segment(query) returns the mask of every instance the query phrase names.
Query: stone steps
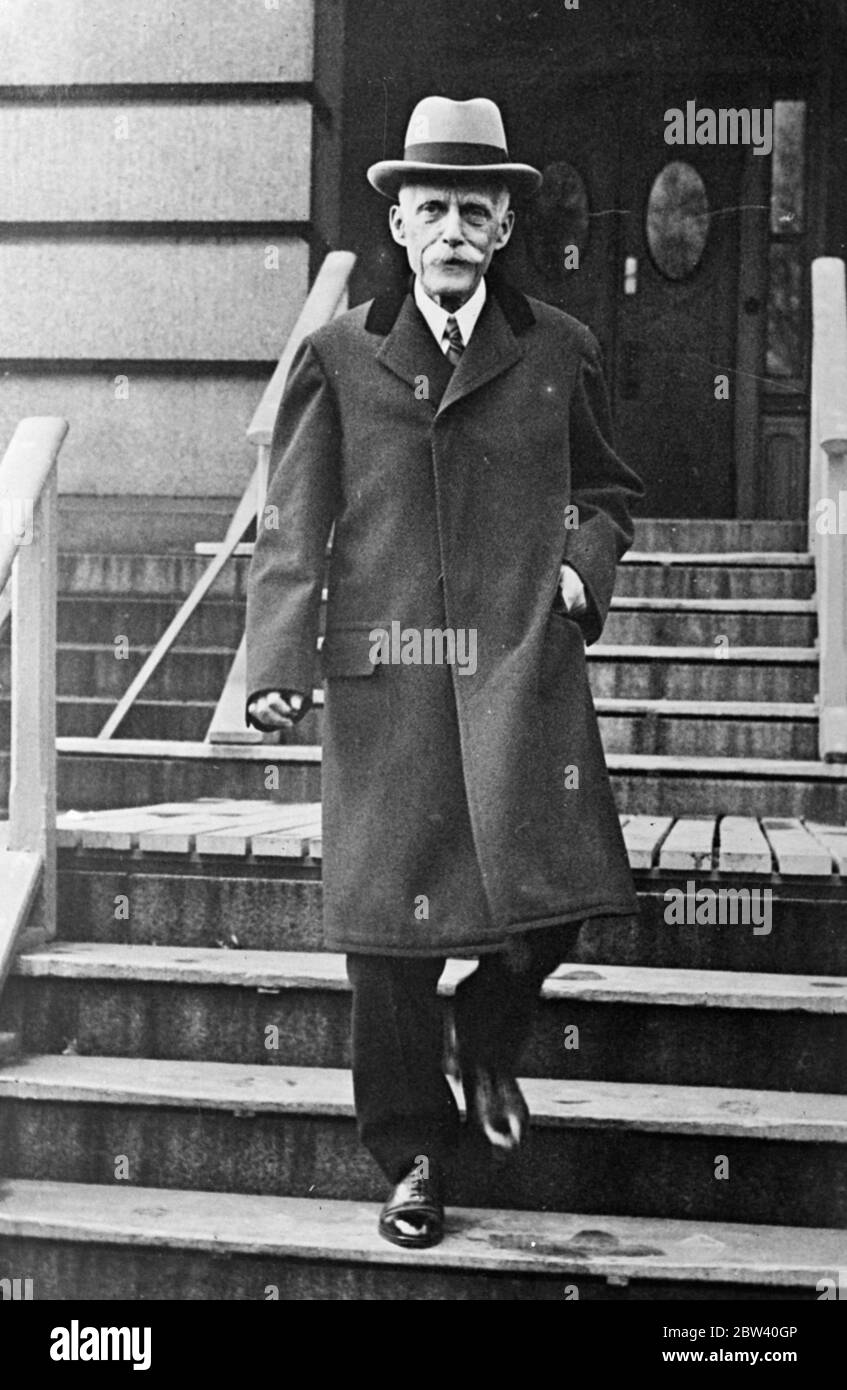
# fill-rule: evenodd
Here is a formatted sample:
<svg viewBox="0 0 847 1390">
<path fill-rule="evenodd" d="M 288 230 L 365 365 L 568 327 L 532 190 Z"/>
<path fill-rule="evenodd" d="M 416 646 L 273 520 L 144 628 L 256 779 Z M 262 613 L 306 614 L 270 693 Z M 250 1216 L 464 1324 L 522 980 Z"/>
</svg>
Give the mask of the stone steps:
<svg viewBox="0 0 847 1390">
<path fill-rule="evenodd" d="M 814 647 L 652 646 L 601 643 L 587 649 L 588 672 L 593 693 L 598 698 L 666 698 L 676 700 L 812 702 L 818 690 L 818 653 Z M 83 695 L 118 700 L 149 654 L 149 648 L 133 647 L 122 657 L 114 643 L 60 644 L 57 651 L 57 694 L 64 697 Z M 145 686 L 146 698 L 181 702 L 209 699 L 209 692 L 222 690 L 235 653 L 231 648 L 219 646 L 191 647 L 180 645 L 173 648 Z M 8 689 L 11 680 L 9 647 L 0 649 L 0 685 Z"/>
<path fill-rule="evenodd" d="M 615 589 L 616 596 L 668 598 L 715 599 L 809 599 L 814 591 L 814 572 L 810 561 L 782 567 L 745 562 L 726 564 L 699 562 L 695 564 L 665 564 L 660 561 L 651 562 L 651 557 L 643 556 L 631 560 L 627 556 L 619 569 Z"/>
<path fill-rule="evenodd" d="M 62 942 L 20 955 L 4 1003 L 4 1020 L 17 1028 L 26 1053 L 60 1053 L 70 1046 L 81 1055 L 339 1068 L 349 1066 L 350 993 L 342 956 L 330 954 Z M 716 1074 L 724 1085 L 752 1089 L 847 1092 L 842 1041 L 847 1010 L 847 978 L 800 976 L 575 964 L 564 965 L 546 981 L 532 1042 L 521 1066 L 528 1077 L 707 1086 Z M 471 963 L 453 961 L 442 979 L 441 992 L 446 999 Z"/>
<path fill-rule="evenodd" d="M 637 517 L 635 521 L 634 551 L 643 551 L 794 552 L 804 553 L 808 549 L 809 529 L 806 522 L 789 520 L 688 518 L 649 518 Z"/>
<path fill-rule="evenodd" d="M 39 1299 L 102 1299 L 107 1288 L 113 1297 L 141 1301 L 165 1299 L 400 1300 L 547 1301 L 569 1299 L 816 1300 L 822 1279 L 838 1280 L 844 1249 L 843 1231 L 551 1213 L 450 1208 L 445 1241 L 437 1248 L 412 1253 L 387 1244 L 376 1233 L 377 1207 L 365 1203 L 152 1189 L 121 1183 L 105 1186 L 20 1180 L 6 1180 L 0 1212 L 0 1235 L 12 1266 L 32 1271 Z"/>
<path fill-rule="evenodd" d="M 644 520 L 622 568 L 603 641 L 588 652 L 588 668 L 639 897 L 640 917 L 586 923 L 574 958 L 547 981 L 521 1071 L 534 1120 L 527 1147 L 514 1164 L 502 1164 L 464 1135 L 462 1177 L 450 1194 L 447 1240 L 433 1252 L 402 1252 L 378 1239 L 375 1216 L 385 1183 L 356 1140 L 349 1071 L 349 989 L 342 959 L 321 949 L 320 702 L 284 743 L 215 748 L 201 741 L 243 624 L 247 552 L 231 563 L 112 747 L 91 738 L 211 554 L 61 556 L 59 803 L 69 809 L 142 808 L 61 819 L 59 941 L 26 945 L 2 998 L 0 1089 L 0 1235 L 4 1250 L 37 1279 L 38 1297 L 222 1298 L 431 1299 L 810 1299 L 843 1269 L 847 1220 L 847 777 L 817 760 L 815 577 L 803 523 Z M 706 889 L 768 892 L 768 929 L 667 919 L 668 897 Z M 450 961 L 440 990 L 446 1000 L 468 963 Z M 113 638 L 129 637 L 131 660 L 115 661 Z M 8 762 L 0 755 L 0 793 L 8 783 Z"/>
<path fill-rule="evenodd" d="M 603 746 L 608 755 L 672 756 L 678 758 L 714 757 L 753 760 L 766 759 L 815 762 L 818 754 L 818 709 L 814 703 L 693 701 L 605 699 L 595 700 Z"/>
<path fill-rule="evenodd" d="M 676 605 L 684 600 L 662 600 L 662 608 L 641 609 L 613 607 L 603 630 L 603 645 L 700 646 L 712 648 L 713 658 L 719 643 L 724 647 L 813 647 L 817 630 L 816 615 L 803 610 L 796 612 L 749 612 L 709 606 L 691 610 L 679 609 Z M 648 601 L 628 599 L 627 604 Z"/>
<path fill-rule="evenodd" d="M 118 635 L 124 635 L 131 648 L 148 648 L 154 645 L 177 612 L 180 600 L 176 596 L 154 597 L 141 593 L 132 592 L 128 594 L 64 594 L 59 597 L 57 617 L 58 641 L 64 644 L 108 644 Z M 243 599 L 216 595 L 213 591 L 199 606 L 182 631 L 181 644 L 201 647 L 218 646 L 235 650 L 240 642 L 244 627 L 245 603 Z M 805 616 L 801 613 L 783 615 L 788 623 L 804 624 Z"/>
<path fill-rule="evenodd" d="M 776 551 L 759 544 L 752 550 L 706 553 L 645 549 L 630 551 L 619 568 L 615 596 L 686 597 L 696 599 L 810 599 L 815 588 L 812 558 L 800 552 Z M 61 595 L 160 598 L 179 600 L 187 595 L 207 568 L 210 557 L 192 553 L 155 555 L 95 553 L 66 553 L 59 556 L 59 586 Z M 230 560 L 214 584 L 212 597 L 245 599 L 249 557 L 243 554 Z"/>
<path fill-rule="evenodd" d="M 190 801 L 215 795 L 248 800 L 264 794 L 281 801 L 313 801 L 320 798 L 320 746 L 309 744 L 212 745 L 202 742 L 65 738 L 59 740 L 58 793 L 62 809 L 92 810 L 110 806 L 140 806 L 159 801 Z M 627 753 L 608 753 L 607 762 L 620 811 L 628 814 L 798 816 L 843 823 L 847 818 L 847 781 L 841 768 L 813 760 Z M 8 757 L 0 753 L 0 797 L 8 793 Z"/>
<path fill-rule="evenodd" d="M 536 1210 L 815 1226 L 847 1227 L 847 1097 L 826 1094 L 525 1078 L 522 1084 L 534 1120 L 529 1141 L 514 1162 L 498 1163 L 464 1135 L 461 1170 L 450 1187 L 452 1203 Z M 384 1179 L 356 1140 L 351 1075 L 336 1069 L 51 1055 L 23 1057 L 0 1070 L 0 1152 L 5 1177 L 80 1183 L 113 1184 L 119 1165 L 129 1181 L 141 1186 L 377 1202 L 384 1193 Z"/>
<path fill-rule="evenodd" d="M 679 701 L 614 697 L 595 700 L 604 747 L 609 754 L 662 754 L 682 757 L 705 756 L 815 761 L 817 754 L 817 707 L 814 703 L 763 701 L 752 706 L 746 702 L 691 700 Z M 159 700 L 142 698 L 133 706 L 121 728 L 121 738 L 185 742 L 203 742 L 215 711 L 215 700 Z M 61 696 L 57 703 L 57 725 L 59 738 L 94 738 L 99 734 L 116 702 L 103 696 Z M 310 746 L 321 742 L 323 692 L 315 691 L 316 708 L 283 736 L 286 746 Z M 9 740 L 9 699 L 0 695 L 0 747 Z"/>
<path fill-rule="evenodd" d="M 216 710 L 216 701 L 207 699 L 187 700 L 159 700 L 142 698 L 134 705 L 122 727 L 122 735 L 131 738 L 193 742 L 203 741 Z M 96 738 L 115 706 L 115 699 L 99 696 L 63 695 L 57 698 L 57 732 L 59 738 Z M 10 697 L 0 695 L 0 747 L 8 748 L 10 733 Z M 748 741 L 758 747 L 762 745 L 759 736 L 751 731 Z M 313 731 L 310 742 L 316 741 Z M 805 746 L 801 740 L 795 746 Z"/>
<path fill-rule="evenodd" d="M 233 944 L 239 949 L 321 951 L 321 869 L 320 808 L 313 803 L 275 804 L 261 798 L 246 804 L 215 800 L 118 811 L 63 815 L 59 820 L 60 860 L 59 933 L 65 940 L 125 944 L 201 947 Z M 781 818 L 768 820 L 623 816 L 622 825 L 639 896 L 640 918 L 597 920 L 583 926 L 578 950 L 583 963 L 750 971 L 785 974 L 847 974 L 847 826 Z M 689 904 L 679 918 L 668 906 L 705 889 L 715 905 L 724 895 L 723 927 Z M 729 896 L 738 889 L 759 895 L 745 927 L 731 914 Z M 753 928 L 767 901 L 769 930 Z M 132 911 L 116 916 L 115 903 L 125 899 Z"/>
<path fill-rule="evenodd" d="M 802 523 L 659 521 L 639 521 L 635 545 L 620 568 L 618 588 L 603 641 L 588 651 L 588 668 L 615 790 L 625 812 L 799 814 L 838 819 L 847 814 L 847 788 L 817 762 L 814 572 Z M 267 767 L 278 780 L 272 792 L 282 799 L 319 797 L 320 704 L 295 728 L 261 746 L 259 767 L 248 749 L 229 759 L 204 744 L 212 692 L 221 689 L 240 627 L 250 546 L 226 567 L 217 585 L 122 727 L 113 749 L 90 741 L 133 675 L 175 604 L 202 572 L 214 545 L 203 554 L 123 555 L 74 553 L 61 556 L 63 633 L 78 640 L 64 642 L 59 652 L 61 805 L 83 809 L 222 794 L 242 798 L 257 796 Z M 116 626 L 131 628 L 129 660 L 115 659 Z M 0 755 L 0 795 L 9 772 Z"/>
<path fill-rule="evenodd" d="M 816 612 L 812 599 L 780 600 L 634 597 L 621 595 L 615 598 L 603 634 L 604 644 L 622 644 L 712 646 L 720 639 L 738 646 L 813 646 L 816 632 Z M 57 626 L 59 643 L 73 645 L 106 645 L 122 634 L 133 649 L 152 647 L 177 611 L 178 599 L 134 595 L 63 595 L 59 601 Z M 244 600 L 210 596 L 201 604 L 184 629 L 180 639 L 181 646 L 224 647 L 236 650 L 244 628 L 245 606 Z"/>
</svg>

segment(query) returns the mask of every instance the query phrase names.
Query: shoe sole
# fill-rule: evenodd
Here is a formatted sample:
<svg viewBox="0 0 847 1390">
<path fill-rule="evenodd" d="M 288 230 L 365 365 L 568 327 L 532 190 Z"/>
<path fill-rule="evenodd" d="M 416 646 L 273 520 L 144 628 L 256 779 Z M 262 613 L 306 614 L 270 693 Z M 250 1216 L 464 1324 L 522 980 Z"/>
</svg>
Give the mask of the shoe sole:
<svg viewBox="0 0 847 1390">
<path fill-rule="evenodd" d="M 403 1235 L 394 1231 L 380 1222 L 378 1228 L 379 1235 L 388 1242 L 403 1248 L 421 1249 L 430 1248 L 439 1244 L 443 1239 L 443 1230 L 434 1236 L 430 1236 L 423 1238 Z"/>
</svg>

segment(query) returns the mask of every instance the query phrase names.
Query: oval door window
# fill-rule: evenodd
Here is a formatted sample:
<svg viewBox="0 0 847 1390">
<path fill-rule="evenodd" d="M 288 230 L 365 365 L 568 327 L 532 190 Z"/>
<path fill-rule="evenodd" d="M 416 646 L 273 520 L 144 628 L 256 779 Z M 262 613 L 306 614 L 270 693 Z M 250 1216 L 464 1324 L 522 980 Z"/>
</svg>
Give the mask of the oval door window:
<svg viewBox="0 0 847 1390">
<path fill-rule="evenodd" d="M 669 280 L 680 281 L 693 274 L 702 259 L 709 233 L 709 204 L 704 182 L 696 169 L 685 161 L 671 161 L 659 172 L 651 188 L 646 211 L 646 234 L 651 256 L 658 270 Z"/>
</svg>

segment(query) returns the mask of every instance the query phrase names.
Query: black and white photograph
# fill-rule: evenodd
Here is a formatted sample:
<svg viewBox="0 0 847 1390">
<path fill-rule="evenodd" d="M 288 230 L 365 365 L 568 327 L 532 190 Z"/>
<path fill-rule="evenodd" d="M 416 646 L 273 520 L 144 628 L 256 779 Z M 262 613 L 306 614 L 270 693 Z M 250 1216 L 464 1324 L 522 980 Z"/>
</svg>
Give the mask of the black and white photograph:
<svg viewBox="0 0 847 1390">
<path fill-rule="evenodd" d="M 77 1363 L 165 1373 L 156 1320 L 189 1303 L 522 1301 L 615 1305 L 592 1334 L 610 1340 L 637 1304 L 644 1344 L 609 1348 L 634 1370 L 689 1362 L 805 1365 L 800 1304 L 847 1299 L 847 2 L 816 0 L 0 0 L 0 1297 L 23 1348 L 26 1305 L 52 1304 L 31 1365 L 61 1376 Z M 567 1339 L 594 1314 L 562 1310 Z M 266 1310 L 261 1336 L 288 1326 Z"/>
</svg>

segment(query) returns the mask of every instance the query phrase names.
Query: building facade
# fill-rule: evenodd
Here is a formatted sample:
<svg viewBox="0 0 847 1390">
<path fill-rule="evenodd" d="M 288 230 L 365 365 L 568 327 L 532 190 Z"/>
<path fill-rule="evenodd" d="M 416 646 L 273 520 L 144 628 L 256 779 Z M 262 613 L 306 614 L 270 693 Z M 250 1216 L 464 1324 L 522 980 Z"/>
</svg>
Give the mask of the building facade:
<svg viewBox="0 0 847 1390">
<path fill-rule="evenodd" d="M 369 162 L 399 152 L 411 106 L 425 93 L 493 97 L 503 108 L 513 154 L 545 170 L 543 194 L 522 213 L 504 262 L 518 285 L 587 321 L 603 345 L 622 451 L 647 481 L 646 515 L 802 518 L 808 507 L 809 265 L 815 255 L 844 255 L 847 238 L 847 98 L 839 78 L 847 45 L 847 5 L 838 0 L 646 0 L 628 5 L 601 0 L 510 1 L 312 0 L 7 0 L 0 14 L 0 138 L 5 176 L 0 182 L 0 409 L 4 439 L 23 414 L 57 412 L 71 421 L 60 477 L 67 545 L 134 547 L 143 515 L 146 544 L 178 545 L 220 534 L 253 465 L 243 433 L 326 249 L 341 247 L 358 253 L 352 300 L 362 300 L 403 274 L 402 257 L 387 235 L 386 206 L 364 181 Z"/>
</svg>

